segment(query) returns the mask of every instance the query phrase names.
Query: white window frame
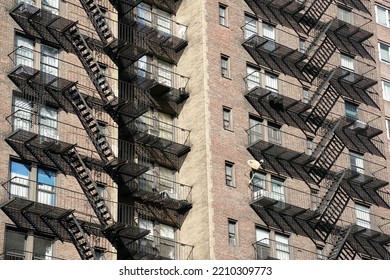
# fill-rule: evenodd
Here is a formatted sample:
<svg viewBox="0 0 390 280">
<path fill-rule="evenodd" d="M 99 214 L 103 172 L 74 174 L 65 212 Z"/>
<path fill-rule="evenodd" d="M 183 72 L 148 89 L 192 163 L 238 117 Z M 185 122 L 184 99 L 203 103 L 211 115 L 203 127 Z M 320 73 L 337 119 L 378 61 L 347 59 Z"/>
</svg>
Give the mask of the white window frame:
<svg viewBox="0 0 390 280">
<path fill-rule="evenodd" d="M 344 54 L 340 54 L 340 64 L 341 68 L 342 68 L 351 72 L 354 72 L 355 70 L 355 61 L 353 57 L 348 56 Z"/>
<path fill-rule="evenodd" d="M 233 245 L 237 245 L 238 243 L 238 224 L 236 220 L 228 219 L 228 230 L 229 244 Z"/>
<path fill-rule="evenodd" d="M 386 118 L 385 120 L 386 124 L 387 135 L 387 139 L 389 139 L 390 141 L 390 118 Z"/>
<path fill-rule="evenodd" d="M 390 9 L 380 5 L 375 5 L 376 23 L 378 24 L 389 28 L 390 26 Z M 384 10 L 385 16 L 384 22 L 381 22 L 379 19 L 379 14 L 378 9 L 380 9 Z"/>
<path fill-rule="evenodd" d="M 230 187 L 234 187 L 235 185 L 235 172 L 234 163 L 229 161 L 225 161 L 225 184 Z"/>
<path fill-rule="evenodd" d="M 390 45 L 387 44 L 383 42 L 380 42 L 378 43 L 379 57 L 381 61 L 382 62 L 386 63 L 390 63 Z M 387 57 L 385 58 L 383 58 L 382 51 L 382 47 L 383 45 L 386 49 L 387 47 Z"/>
<path fill-rule="evenodd" d="M 246 81 L 246 86 L 248 91 L 254 88 L 259 87 L 260 87 L 260 73 L 259 69 L 249 65 L 248 64 L 246 68 L 247 72 Z"/>
<path fill-rule="evenodd" d="M 219 3 L 218 9 L 219 19 L 219 25 L 227 27 L 228 25 L 228 6 L 223 4 Z"/>
<path fill-rule="evenodd" d="M 387 101 L 390 101 L 390 81 L 388 81 L 382 80 L 382 89 L 383 99 Z"/>
<path fill-rule="evenodd" d="M 233 130 L 232 119 L 232 109 L 224 106 L 223 109 L 223 128 L 226 130 L 232 131 Z"/>
<path fill-rule="evenodd" d="M 230 78 L 230 57 L 225 55 L 221 54 L 221 73 L 222 77 L 226 78 Z"/>
<path fill-rule="evenodd" d="M 262 23 L 262 27 L 263 37 L 264 37 L 270 40 L 275 41 L 276 41 L 276 27 L 273 25 L 264 22 Z"/>
<path fill-rule="evenodd" d="M 354 152 L 350 152 L 350 166 L 351 170 L 355 171 L 361 174 L 364 174 L 365 172 L 364 160 L 364 156 L 360 154 Z"/>
<path fill-rule="evenodd" d="M 370 211 L 370 207 L 366 206 L 366 205 L 358 203 L 355 203 L 355 204 L 356 224 L 365 228 L 371 229 Z"/>
<path fill-rule="evenodd" d="M 244 30 L 244 39 L 247 39 L 254 35 L 257 35 L 258 33 L 258 21 L 256 17 L 249 15 L 245 14 L 244 17 L 244 23 L 245 21 Z"/>
</svg>

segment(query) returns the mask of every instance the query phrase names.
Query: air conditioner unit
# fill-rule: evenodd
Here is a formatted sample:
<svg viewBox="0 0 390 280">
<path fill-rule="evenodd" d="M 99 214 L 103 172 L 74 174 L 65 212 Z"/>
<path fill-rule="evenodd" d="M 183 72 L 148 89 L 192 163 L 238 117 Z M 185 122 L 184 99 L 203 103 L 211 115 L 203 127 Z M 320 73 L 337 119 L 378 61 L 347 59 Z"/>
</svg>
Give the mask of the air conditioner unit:
<svg viewBox="0 0 390 280">
<path fill-rule="evenodd" d="M 154 128 L 148 128 L 146 132 L 150 135 L 157 136 L 155 137 L 159 136 L 159 130 L 158 130 Z"/>
</svg>

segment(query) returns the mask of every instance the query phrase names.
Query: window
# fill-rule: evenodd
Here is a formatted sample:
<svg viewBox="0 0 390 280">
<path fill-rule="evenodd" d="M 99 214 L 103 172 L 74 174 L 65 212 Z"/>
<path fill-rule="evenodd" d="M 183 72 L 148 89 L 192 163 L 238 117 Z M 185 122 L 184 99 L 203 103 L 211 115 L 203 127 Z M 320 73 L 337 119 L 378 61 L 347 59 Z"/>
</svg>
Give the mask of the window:
<svg viewBox="0 0 390 280">
<path fill-rule="evenodd" d="M 390 118 L 386 118 L 385 122 L 386 121 L 387 138 L 390 139 Z"/>
<path fill-rule="evenodd" d="M 320 203 L 319 192 L 317 189 L 310 188 L 311 205 L 311 208 L 309 208 L 313 211 L 317 210 L 318 207 Z"/>
<path fill-rule="evenodd" d="M 376 21 L 377 23 L 387 27 L 390 27 L 390 14 L 389 16 L 390 10 L 380 6 L 377 5 L 375 6 L 376 10 Z"/>
<path fill-rule="evenodd" d="M 163 11 L 159 9 L 156 9 L 156 16 L 157 30 L 158 30 L 165 33 L 170 34 L 172 33 L 172 28 L 171 24 L 172 22 L 170 13 Z"/>
<path fill-rule="evenodd" d="M 340 64 L 343 69 L 353 72 L 354 70 L 354 58 L 351 57 L 343 54 L 341 54 L 340 57 L 341 61 Z"/>
<path fill-rule="evenodd" d="M 274 74 L 267 72 L 265 74 L 265 88 L 273 92 L 278 92 L 278 76 Z"/>
<path fill-rule="evenodd" d="M 266 175 L 262 173 L 257 172 L 253 172 L 252 176 L 251 177 L 251 182 L 253 190 L 253 195 L 254 199 L 256 199 L 264 195 L 264 192 L 266 188 Z"/>
<path fill-rule="evenodd" d="M 54 108 L 46 106 L 41 106 L 39 112 L 39 134 L 53 139 L 58 139 L 58 110 Z"/>
<path fill-rule="evenodd" d="M 160 235 L 161 239 L 160 248 L 160 253 L 162 257 L 173 260 L 175 259 L 175 235 L 174 228 L 170 226 L 166 225 L 160 224 Z"/>
<path fill-rule="evenodd" d="M 174 119 L 171 115 L 160 112 L 158 112 L 159 128 L 159 136 L 164 139 L 166 139 L 172 141 L 174 140 Z"/>
<path fill-rule="evenodd" d="M 58 15 L 59 13 L 59 4 L 60 0 L 42 0 L 42 9 L 45 10 L 52 12 L 54 14 Z"/>
<path fill-rule="evenodd" d="M 260 86 L 260 74 L 259 69 L 256 68 L 251 66 L 247 65 L 246 70 L 247 68 L 247 73 L 246 82 L 247 90 L 251 90 L 252 89 Z"/>
<path fill-rule="evenodd" d="M 308 104 L 310 101 L 310 97 L 311 99 L 309 89 L 304 87 L 302 90 L 302 102 Z"/>
<path fill-rule="evenodd" d="M 8 260 L 24 260 L 25 258 L 25 252 L 26 234 L 24 233 L 13 230 L 7 228 L 5 234 L 5 258 Z"/>
<path fill-rule="evenodd" d="M 173 170 L 162 167 L 159 167 L 159 179 L 160 187 L 158 191 L 163 192 L 171 198 L 173 198 L 178 199 L 176 198 L 175 181 L 175 171 Z"/>
<path fill-rule="evenodd" d="M 273 123 L 268 123 L 268 141 L 272 143 L 279 144 L 283 143 L 282 142 L 281 135 L 281 126 Z"/>
<path fill-rule="evenodd" d="M 231 109 L 226 107 L 223 107 L 223 128 L 226 130 L 232 130 L 232 122 Z"/>
<path fill-rule="evenodd" d="M 259 140 L 263 140 L 263 126 L 262 124 L 263 120 L 253 116 L 249 116 L 249 138 L 250 144 L 251 144 L 258 141 Z"/>
<path fill-rule="evenodd" d="M 219 4 L 219 24 L 223 26 L 228 26 L 227 10 L 227 6 L 222 4 Z"/>
<path fill-rule="evenodd" d="M 15 160 L 11 160 L 10 163 L 10 177 L 12 180 L 9 186 L 10 195 L 24 198 L 28 198 L 29 196 L 29 178 L 31 170 L 31 166 L 28 166 L 30 165 Z"/>
<path fill-rule="evenodd" d="M 358 105 L 347 101 L 345 101 L 345 112 L 347 121 L 354 121 L 358 120 Z"/>
<path fill-rule="evenodd" d="M 58 49 L 43 45 L 42 44 L 41 51 L 41 71 L 55 76 L 58 76 L 59 61 L 58 62 L 59 51 Z"/>
<path fill-rule="evenodd" d="M 322 260 L 326 259 L 324 255 L 323 254 L 323 247 L 321 246 L 317 246 L 316 248 L 317 260 Z"/>
<path fill-rule="evenodd" d="M 228 220 L 228 232 L 229 244 L 233 245 L 237 245 L 237 221 L 233 220 Z"/>
<path fill-rule="evenodd" d="M 33 242 L 33 259 L 36 260 L 48 260 L 52 259 L 53 249 L 53 242 L 52 240 L 38 237 L 35 237 Z"/>
<path fill-rule="evenodd" d="M 271 184 L 272 198 L 276 200 L 284 202 L 285 201 L 284 184 L 284 180 L 278 178 L 272 177 L 271 178 Z"/>
<path fill-rule="evenodd" d="M 158 82 L 168 87 L 172 87 L 173 83 L 173 72 L 172 68 L 173 68 L 171 64 L 162 61 L 158 61 Z"/>
<path fill-rule="evenodd" d="M 225 177 L 226 185 L 232 187 L 234 186 L 234 163 L 225 161 Z"/>
<path fill-rule="evenodd" d="M 254 17 L 247 15 L 245 15 L 244 35 L 244 39 L 247 39 L 254 35 L 256 35 L 258 34 L 257 23 L 257 19 Z"/>
<path fill-rule="evenodd" d="M 348 23 L 351 24 L 353 24 L 353 14 L 351 10 L 341 7 L 337 7 L 337 17 L 338 19 Z"/>
<path fill-rule="evenodd" d="M 308 42 L 304 39 L 303 38 L 299 38 L 299 52 L 304 53 L 306 52 L 308 46 Z"/>
<path fill-rule="evenodd" d="M 382 81 L 382 85 L 383 99 L 387 101 L 390 101 L 390 82 L 388 81 Z"/>
<path fill-rule="evenodd" d="M 268 24 L 263 22 L 263 36 L 268 39 L 275 41 L 276 40 L 275 29 L 276 29 L 275 26 Z"/>
<path fill-rule="evenodd" d="M 137 23 L 143 24 L 144 25 L 151 26 L 152 24 L 152 7 L 149 5 L 141 2 L 137 7 L 136 17 L 137 19 Z"/>
<path fill-rule="evenodd" d="M 147 56 L 142 56 L 137 62 L 137 75 L 140 77 L 151 79 L 154 78 L 150 75 L 152 75 L 152 65 L 149 61 L 151 58 Z"/>
<path fill-rule="evenodd" d="M 356 203 L 355 204 L 356 222 L 357 225 L 366 228 L 371 228 L 370 215 L 370 208 L 367 206 L 362 204 Z"/>
<path fill-rule="evenodd" d="M 33 0 L 17 0 L 17 2 L 18 4 L 24 2 L 28 4 L 33 5 L 35 4 L 35 1 Z"/>
<path fill-rule="evenodd" d="M 269 240 L 270 231 L 266 229 L 260 227 L 256 227 L 256 258 L 259 260 L 263 260 L 267 259 L 271 256 L 270 239 Z"/>
<path fill-rule="evenodd" d="M 361 174 L 364 174 L 364 166 L 363 155 L 354 152 L 350 152 L 350 160 L 351 170 L 357 172 Z"/>
<path fill-rule="evenodd" d="M 379 56 L 381 61 L 385 62 L 390 63 L 390 55 L 389 51 L 390 47 L 389 45 L 383 43 L 379 43 Z"/>
<path fill-rule="evenodd" d="M 15 55 L 16 55 L 15 60 L 15 64 L 18 65 L 24 65 L 29 67 L 33 67 L 34 65 L 34 41 L 30 39 L 20 35 L 15 35 L 15 48 L 17 49 Z"/>
<path fill-rule="evenodd" d="M 221 71 L 222 77 L 229 78 L 230 76 L 230 58 L 228 56 L 222 55 L 221 56 Z"/>
<path fill-rule="evenodd" d="M 14 96 L 13 105 L 14 114 L 13 123 L 13 130 L 21 129 L 26 131 L 30 131 L 32 127 L 32 108 L 33 106 L 31 101 L 21 98 L 17 96 Z"/>
<path fill-rule="evenodd" d="M 306 154 L 310 156 L 313 154 L 315 148 L 314 147 L 314 143 L 312 138 L 307 138 L 306 143 L 307 145 Z"/>
<path fill-rule="evenodd" d="M 280 260 L 289 260 L 289 254 L 290 256 L 289 249 L 289 237 L 285 235 L 279 233 L 275 233 L 275 241 L 276 258 Z"/>
<path fill-rule="evenodd" d="M 55 193 L 56 177 L 56 173 L 52 171 L 46 169 L 40 168 L 38 168 L 37 173 L 37 202 L 38 202 L 54 206 L 55 204 Z"/>
</svg>

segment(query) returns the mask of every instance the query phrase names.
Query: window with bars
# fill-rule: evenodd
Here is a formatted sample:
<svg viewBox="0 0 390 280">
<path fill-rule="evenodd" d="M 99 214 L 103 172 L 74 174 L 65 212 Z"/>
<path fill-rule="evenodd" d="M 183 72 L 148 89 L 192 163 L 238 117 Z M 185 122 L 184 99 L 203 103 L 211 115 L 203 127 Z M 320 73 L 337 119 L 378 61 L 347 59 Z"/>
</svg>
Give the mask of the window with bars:
<svg viewBox="0 0 390 280">
<path fill-rule="evenodd" d="M 230 187 L 234 187 L 234 163 L 227 161 L 225 161 L 225 181 L 226 185 Z"/>
<path fill-rule="evenodd" d="M 249 15 L 247 15 L 245 13 L 245 17 L 244 34 L 244 39 L 247 39 L 254 35 L 258 35 L 257 18 L 254 17 Z"/>
</svg>

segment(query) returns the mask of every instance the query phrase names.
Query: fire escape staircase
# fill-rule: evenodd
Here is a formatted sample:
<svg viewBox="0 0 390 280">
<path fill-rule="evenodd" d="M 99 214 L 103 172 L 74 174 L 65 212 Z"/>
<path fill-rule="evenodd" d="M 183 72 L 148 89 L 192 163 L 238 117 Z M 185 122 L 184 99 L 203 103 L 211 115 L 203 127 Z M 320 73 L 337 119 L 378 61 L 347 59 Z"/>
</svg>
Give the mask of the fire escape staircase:
<svg viewBox="0 0 390 280">
<path fill-rule="evenodd" d="M 336 129 L 340 123 L 341 119 L 336 120 L 336 121 L 328 123 L 325 129 L 326 133 L 318 144 L 316 148 L 313 153 L 315 160 L 313 164 L 309 169 L 309 173 L 313 180 L 318 184 L 324 179 L 330 169 L 344 149 L 345 145 L 339 137 L 335 133 Z"/>
<path fill-rule="evenodd" d="M 63 227 L 67 229 L 69 234 L 70 234 L 72 241 L 76 248 L 82 260 L 92 260 L 97 259 L 95 252 L 93 248 L 89 242 L 86 236 L 86 233 L 74 215 L 75 214 L 70 214 L 65 221 L 62 221 Z"/>
<path fill-rule="evenodd" d="M 354 259 L 357 254 L 357 253 L 347 241 L 349 234 L 351 233 L 352 227 L 346 227 L 341 229 L 337 239 L 329 255 L 328 259 L 331 260 L 354 260 Z"/>
<path fill-rule="evenodd" d="M 315 230 L 317 234 L 321 237 L 323 242 L 326 242 L 327 239 L 347 205 L 350 198 L 348 194 L 341 188 L 341 183 L 344 178 L 346 171 L 344 170 L 334 176 L 329 188 L 322 199 L 320 204 L 315 213 L 319 215 L 316 223 Z"/>
<path fill-rule="evenodd" d="M 322 16 L 333 2 L 333 0 L 314 0 L 314 1 L 298 21 L 303 30 L 308 34 L 312 29 L 316 27 L 318 23 L 319 23 Z"/>
</svg>

